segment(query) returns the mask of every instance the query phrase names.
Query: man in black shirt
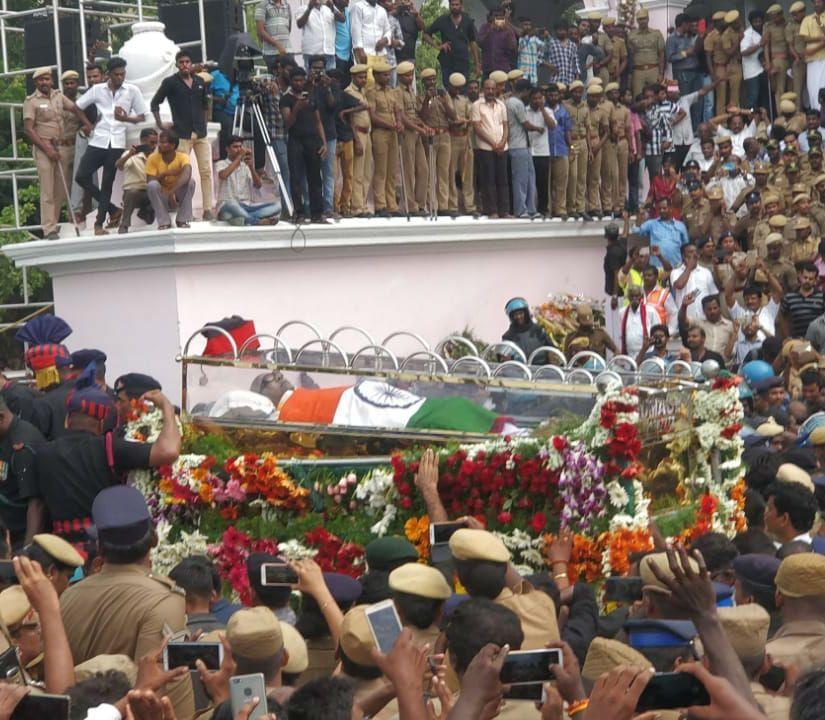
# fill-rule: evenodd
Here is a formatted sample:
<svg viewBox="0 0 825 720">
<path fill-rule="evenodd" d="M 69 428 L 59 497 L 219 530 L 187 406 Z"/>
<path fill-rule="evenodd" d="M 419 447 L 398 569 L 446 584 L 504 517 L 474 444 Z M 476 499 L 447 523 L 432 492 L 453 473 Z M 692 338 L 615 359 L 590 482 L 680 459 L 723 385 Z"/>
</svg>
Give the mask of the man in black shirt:
<svg viewBox="0 0 825 720">
<path fill-rule="evenodd" d="M 449 11 L 436 19 L 425 32 L 424 40 L 440 51 L 438 58 L 441 67 L 442 79 L 445 83 L 451 74 L 458 72 L 468 78 L 472 77 L 470 70 L 470 59 L 471 53 L 476 71 L 480 71 L 481 65 L 479 48 L 476 41 L 476 30 L 473 19 L 463 12 L 463 0 L 449 0 Z M 434 38 L 436 34 L 440 36 L 440 41 Z"/>
<path fill-rule="evenodd" d="M 690 352 L 691 361 L 701 363 L 707 360 L 715 360 L 718 364 L 719 368 L 725 370 L 725 362 L 722 356 L 718 353 L 705 349 L 705 343 L 706 337 L 704 329 L 696 325 L 691 325 L 687 331 L 686 344 Z"/>
<path fill-rule="evenodd" d="M 340 89 L 326 73 L 324 57 L 319 55 L 310 59 L 310 80 L 314 93 L 314 100 L 319 112 L 326 140 L 327 154 L 321 166 L 321 170 L 323 190 L 323 214 L 326 219 L 333 215 L 334 207 L 335 173 L 335 164 L 337 140 L 336 115 L 340 100 Z"/>
<path fill-rule="evenodd" d="M 400 25 L 402 33 L 404 45 L 395 51 L 397 65 L 406 60 L 415 63 L 415 51 L 419 32 L 423 32 L 426 28 L 424 21 L 412 0 L 399 0 L 394 14 Z"/>
<path fill-rule="evenodd" d="M 617 280 L 617 273 L 625 264 L 627 257 L 626 247 L 620 242 L 619 235 L 620 230 L 617 223 L 611 222 L 606 225 L 604 230 L 606 242 L 605 256 L 603 262 L 603 267 L 605 279 L 604 286 L 604 292 L 609 296 L 614 297 L 619 294 L 619 290 Z"/>
<path fill-rule="evenodd" d="M 33 425 L 15 416 L 4 401 L 0 397 L 0 517 L 9 530 L 13 549 L 22 546 L 28 538 L 26 536 L 27 504 L 25 499 L 29 493 L 28 489 L 33 481 L 34 461 L 35 453 L 39 445 L 44 442 L 43 436 Z"/>
<path fill-rule="evenodd" d="M 159 390 L 147 392 L 142 397 L 159 408 L 163 416 L 163 424 L 159 435 L 153 443 L 129 442 L 104 431 L 115 412 L 114 400 L 96 384 L 94 362 L 79 377 L 67 400 L 67 430 L 64 435 L 41 446 L 35 457 L 35 482 L 28 484 L 26 495 L 30 502 L 28 533 L 43 532 L 47 527 L 47 517 L 51 521 L 54 533 L 71 542 L 83 541 L 87 537 L 85 531 L 90 523 L 92 504 L 97 494 L 104 488 L 122 483 L 124 472 L 170 464 L 179 456 L 180 438 L 173 405 Z"/>
<path fill-rule="evenodd" d="M 292 196 L 296 214 L 295 222 L 305 222 L 303 207 L 302 178 L 306 177 L 308 189 L 312 222 L 321 223 L 326 222 L 323 217 L 323 196 L 321 176 L 321 164 L 326 158 L 327 153 L 325 133 L 314 97 L 305 89 L 306 81 L 306 72 L 301 68 L 295 67 L 290 74 L 290 88 L 282 96 L 280 105 L 288 135 L 288 151 Z"/>
<path fill-rule="evenodd" d="M 212 220 L 212 157 L 211 146 L 206 135 L 206 113 L 208 105 L 208 87 L 201 77 L 193 73 L 192 61 L 189 51 L 183 49 L 176 54 L 177 73 L 165 78 L 149 104 L 159 129 L 174 130 L 180 139 L 178 150 L 188 155 L 194 149 L 199 171 L 203 206 L 203 220 Z M 163 122 L 160 118 L 160 105 L 167 100 L 173 117 L 171 122 Z"/>
</svg>

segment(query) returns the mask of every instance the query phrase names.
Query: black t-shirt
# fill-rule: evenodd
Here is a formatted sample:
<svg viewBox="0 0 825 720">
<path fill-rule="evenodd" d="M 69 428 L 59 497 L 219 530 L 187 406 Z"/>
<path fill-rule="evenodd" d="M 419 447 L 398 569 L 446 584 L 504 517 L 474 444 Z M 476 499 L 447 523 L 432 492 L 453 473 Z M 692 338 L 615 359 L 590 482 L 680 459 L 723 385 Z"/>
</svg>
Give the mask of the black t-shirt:
<svg viewBox="0 0 825 720">
<path fill-rule="evenodd" d="M 340 103 L 335 115 L 335 120 L 336 132 L 339 142 L 353 141 L 353 132 L 350 126 L 349 122 L 351 115 L 345 115 L 343 119 L 340 119 L 339 112 L 356 107 L 360 104 L 358 99 L 345 91 L 340 94 Z"/>
<path fill-rule="evenodd" d="M 87 432 L 68 429 L 63 436 L 42 445 L 35 456 L 36 480 L 29 489 L 29 496 L 41 497 L 48 509 L 52 521 L 83 519 L 90 517 L 93 500 L 101 490 L 121 483 L 120 474 L 128 470 L 148 468 L 151 444 L 127 441 L 112 436 L 113 472 L 107 459 L 105 435 L 97 436 Z"/>
<path fill-rule="evenodd" d="M 427 30 L 429 36 L 439 35 L 442 43 L 447 42 L 451 44 L 451 53 L 439 52 L 439 60 L 441 64 L 451 67 L 469 62 L 470 54 L 469 47 L 470 43 L 476 41 L 476 30 L 474 22 L 466 13 L 462 13 L 461 20 L 457 27 L 454 23 L 450 14 L 446 13 L 436 19 Z"/>
<path fill-rule="evenodd" d="M 341 93 L 336 84 L 332 84 L 330 89 L 318 87 L 315 91 L 315 103 L 318 109 L 327 142 L 328 141 L 337 139 L 336 120 L 335 120 L 340 104 L 340 97 Z M 329 102 L 330 92 L 332 96 L 333 102 Z"/>
<path fill-rule="evenodd" d="M 605 275 L 604 289 L 606 294 L 611 295 L 618 292 L 618 288 L 616 278 L 617 271 L 622 268 L 627 258 L 627 253 L 625 248 L 620 242 L 611 243 L 607 246 L 603 263 L 603 267 Z"/>
<path fill-rule="evenodd" d="M 396 59 L 398 63 L 407 60 L 414 61 L 416 47 L 419 31 L 417 20 L 407 9 L 401 7 L 396 16 L 401 28 L 404 44 L 401 49 L 396 50 Z"/>
<path fill-rule="evenodd" d="M 13 541 L 25 535 L 27 506 L 26 498 L 30 496 L 32 486 L 35 482 L 35 458 L 37 450 L 45 441 L 41 433 L 30 423 L 15 417 L 7 433 L 0 441 L 0 516 L 11 532 Z"/>
<path fill-rule="evenodd" d="M 312 137 L 318 137 L 315 121 L 315 112 L 317 108 L 316 104 L 312 96 L 310 96 L 306 105 L 298 111 L 297 116 L 294 123 L 288 132 L 290 136 L 303 138 Z M 287 108 L 291 110 L 297 104 L 298 98 L 291 91 L 287 91 L 282 96 L 280 103 L 280 109 Z"/>
</svg>

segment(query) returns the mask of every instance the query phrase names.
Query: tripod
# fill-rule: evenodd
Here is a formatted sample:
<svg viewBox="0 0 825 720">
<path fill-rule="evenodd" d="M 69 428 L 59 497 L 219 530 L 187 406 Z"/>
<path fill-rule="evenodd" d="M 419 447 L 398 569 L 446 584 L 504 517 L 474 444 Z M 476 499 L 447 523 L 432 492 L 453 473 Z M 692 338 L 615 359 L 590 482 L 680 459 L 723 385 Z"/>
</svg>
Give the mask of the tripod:
<svg viewBox="0 0 825 720">
<path fill-rule="evenodd" d="M 289 190 L 283 179 L 278 161 L 271 143 L 271 138 L 267 128 L 259 102 L 252 90 L 246 90 L 239 98 L 235 110 L 232 128 L 232 134 L 249 139 L 253 139 L 254 146 L 255 127 L 259 130 L 264 141 L 266 154 L 270 161 L 278 181 L 281 197 L 290 217 L 295 213 Z M 249 111 L 250 125 L 250 130 L 247 134 L 243 129 L 244 117 Z"/>
</svg>

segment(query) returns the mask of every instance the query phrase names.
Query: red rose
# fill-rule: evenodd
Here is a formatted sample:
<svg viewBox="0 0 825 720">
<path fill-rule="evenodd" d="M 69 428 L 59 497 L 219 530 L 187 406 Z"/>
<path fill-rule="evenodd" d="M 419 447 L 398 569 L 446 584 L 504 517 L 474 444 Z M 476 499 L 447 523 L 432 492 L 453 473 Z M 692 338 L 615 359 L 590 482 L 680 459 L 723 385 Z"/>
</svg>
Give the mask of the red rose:
<svg viewBox="0 0 825 720">
<path fill-rule="evenodd" d="M 547 518 L 544 512 L 536 512 L 532 517 L 530 521 L 530 526 L 534 533 L 538 535 L 542 533 L 545 529 L 547 525 Z"/>
<path fill-rule="evenodd" d="M 501 511 L 497 516 L 497 522 L 502 525 L 508 525 L 512 520 L 512 513 L 508 511 Z"/>
<path fill-rule="evenodd" d="M 560 453 L 564 451 L 568 445 L 566 438 L 559 436 L 554 436 L 552 439 L 552 443 L 555 450 Z"/>
<path fill-rule="evenodd" d="M 410 497 L 405 496 L 400 499 L 399 502 L 400 507 L 404 509 L 410 509 L 412 506 L 412 501 Z"/>
</svg>

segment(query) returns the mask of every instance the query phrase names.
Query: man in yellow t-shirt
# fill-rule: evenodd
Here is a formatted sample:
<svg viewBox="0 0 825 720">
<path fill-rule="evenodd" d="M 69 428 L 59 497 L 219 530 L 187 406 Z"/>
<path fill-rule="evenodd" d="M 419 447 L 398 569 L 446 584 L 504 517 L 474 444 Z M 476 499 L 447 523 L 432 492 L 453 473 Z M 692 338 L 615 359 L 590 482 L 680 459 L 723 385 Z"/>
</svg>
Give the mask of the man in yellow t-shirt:
<svg viewBox="0 0 825 720">
<path fill-rule="evenodd" d="M 175 131 L 163 130 L 159 135 L 157 151 L 151 154 L 146 162 L 147 193 L 158 222 L 158 230 L 165 230 L 171 227 L 170 211 L 176 210 L 176 225 L 180 228 L 188 228 L 192 219 L 192 201 L 195 185 L 191 175 L 191 167 L 188 155 L 178 151 L 179 139 Z"/>
<path fill-rule="evenodd" d="M 825 22 L 825 0 L 813 0 L 814 12 L 803 19 L 799 30 L 799 36 L 806 42 L 805 53 L 807 84 L 810 107 L 818 111 L 820 109 L 819 94 L 820 88 L 825 87 L 825 32 L 822 27 Z"/>
</svg>

